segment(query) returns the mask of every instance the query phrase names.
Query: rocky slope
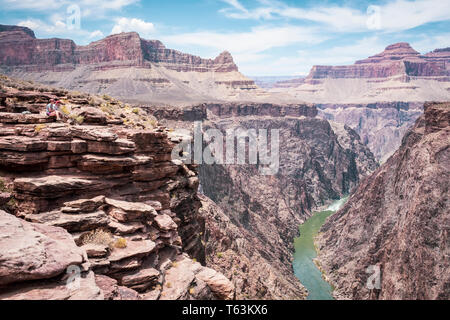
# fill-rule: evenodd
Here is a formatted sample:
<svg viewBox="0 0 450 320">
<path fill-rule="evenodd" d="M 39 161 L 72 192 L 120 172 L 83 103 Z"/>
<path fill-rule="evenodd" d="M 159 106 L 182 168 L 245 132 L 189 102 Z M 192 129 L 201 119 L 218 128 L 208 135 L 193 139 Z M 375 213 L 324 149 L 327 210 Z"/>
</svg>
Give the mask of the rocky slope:
<svg viewBox="0 0 450 320">
<path fill-rule="evenodd" d="M 142 110 L 130 107 L 108 97 L 103 98 L 41 87 L 34 87 L 28 83 L 17 83 L 2 76 L 0 103 L 0 184 L 1 190 L 0 235 L 0 299 L 232 299 L 234 294 L 234 286 L 225 276 L 200 264 L 205 262 L 205 250 L 202 240 L 205 222 L 198 212 L 201 203 L 197 197 L 198 179 L 195 168 L 171 160 L 171 152 L 175 144 L 164 127 L 158 127 L 156 121 Z M 50 98 L 59 98 L 65 103 L 61 111 L 67 120 L 59 123 L 40 113 Z M 66 286 L 67 280 L 71 278 L 70 269 L 80 275 L 79 287 Z"/>
<path fill-rule="evenodd" d="M 381 167 L 369 177 L 364 180 L 342 209 L 330 217 L 323 227 L 317 243 L 320 252 L 318 260 L 334 287 L 336 297 L 350 299 L 450 299 L 450 267 L 448 257 L 450 246 L 448 235 L 450 226 L 449 205 L 448 195 L 449 189 L 450 155 L 449 151 L 450 133 L 450 105 L 446 103 L 427 103 L 425 107 L 425 112 L 404 137 L 400 149 Z M 379 267 L 381 274 L 381 288 L 369 289 L 366 284 L 373 271 L 365 272 L 370 265 Z"/>
<path fill-rule="evenodd" d="M 166 48 L 160 41 L 142 39 L 134 32 L 112 35 L 85 46 L 78 46 L 70 39 L 36 39 L 32 30 L 22 27 L 0 25 L 0 72 L 22 79 L 39 81 L 44 84 L 93 93 L 106 93 L 118 98 L 137 101 L 172 103 L 185 103 L 189 102 L 244 99 L 250 96 L 265 95 L 252 81 L 240 74 L 229 52 L 224 52 L 214 59 L 205 59 Z"/>
</svg>

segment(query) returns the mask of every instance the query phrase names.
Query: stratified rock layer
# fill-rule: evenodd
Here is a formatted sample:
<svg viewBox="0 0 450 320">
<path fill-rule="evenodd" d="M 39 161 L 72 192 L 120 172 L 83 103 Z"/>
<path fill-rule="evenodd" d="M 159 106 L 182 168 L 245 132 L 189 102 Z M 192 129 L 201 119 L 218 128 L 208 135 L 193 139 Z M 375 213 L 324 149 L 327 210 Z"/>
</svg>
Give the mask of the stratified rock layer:
<svg viewBox="0 0 450 320">
<path fill-rule="evenodd" d="M 127 110 L 118 108 L 118 115 L 114 116 L 114 100 L 103 101 L 96 113 L 89 104 L 100 97 L 73 95 L 59 89 L 52 92 L 65 102 L 67 121 L 56 122 L 53 118 L 29 112 L 52 94 L 29 90 L 26 94 L 9 86 L 12 81 L 1 77 L 7 91 L 1 106 L 4 112 L 0 112 L 0 178 L 2 193 L 2 207 L 11 213 L 0 211 L 0 287 L 0 299 L 113 299 L 121 300 L 140 299 L 233 299 L 234 286 L 228 279 L 210 268 L 200 265 L 205 262 L 204 246 L 199 235 L 204 233 L 204 220 L 198 213 L 200 202 L 197 197 L 198 180 L 195 167 L 188 167 L 180 161 L 171 161 L 171 152 L 176 143 L 169 139 L 167 129 L 155 126 L 144 129 L 128 124 L 132 119 L 126 116 Z M 81 269 L 80 290 L 74 292 L 66 284 L 65 273 L 71 265 Z M 183 268 L 176 268 L 176 263 L 182 263 L 191 267 L 193 276 L 182 283 L 171 280 L 181 278 L 187 271 Z M 150 121 L 140 108 L 127 113 L 138 115 Z M 25 114 L 12 112 L 19 106 L 29 111 Z M 180 294 L 169 294 L 174 289 Z"/>
<path fill-rule="evenodd" d="M 144 40 L 135 32 L 115 34 L 85 46 L 78 46 L 70 39 L 36 39 L 32 30 L 22 27 L 0 25 L 0 68 L 3 73 L 22 79 L 37 81 L 41 83 L 86 92 L 107 94 L 130 101 L 160 102 L 165 103 L 179 103 L 238 99 L 252 96 L 248 93 L 262 94 L 253 81 L 240 73 L 230 53 L 225 51 L 214 59 L 206 59 L 167 48 L 158 40 Z"/>
<path fill-rule="evenodd" d="M 450 267 L 448 256 L 450 245 L 449 239 L 450 213 L 449 198 L 450 146 L 450 105 L 446 103 L 430 103 L 425 105 L 425 114 L 418 119 L 415 125 L 404 137 L 400 149 L 381 167 L 370 176 L 364 180 L 343 208 L 329 218 L 322 228 L 317 244 L 320 251 L 318 261 L 335 288 L 335 296 L 339 298 L 354 299 L 450 299 Z M 381 289 L 366 286 L 375 270 L 366 270 L 370 266 L 378 267 L 381 272 Z"/>
</svg>

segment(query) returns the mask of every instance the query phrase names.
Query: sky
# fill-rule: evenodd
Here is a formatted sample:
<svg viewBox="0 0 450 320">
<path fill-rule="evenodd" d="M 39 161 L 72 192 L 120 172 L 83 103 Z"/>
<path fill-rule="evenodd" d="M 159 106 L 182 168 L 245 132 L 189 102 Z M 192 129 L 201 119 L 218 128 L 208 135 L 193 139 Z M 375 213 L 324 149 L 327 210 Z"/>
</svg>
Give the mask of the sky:
<svg viewBox="0 0 450 320">
<path fill-rule="evenodd" d="M 38 38 L 71 38 L 79 45 L 84 45 L 112 34 L 131 31 L 137 31 L 143 39 L 160 39 L 167 47 L 207 58 L 213 58 L 225 50 L 231 53 L 241 72 L 250 76 L 306 75 L 313 65 L 346 65 L 380 52 L 388 45 L 397 42 L 409 42 L 413 48 L 422 53 L 450 46 L 450 0 L 380 0 L 376 1 L 358 0 L 335 1 L 331 0 L 213 0 L 82 0 L 78 1 L 58 0 L 1 0 L 0 24 L 20 25 L 30 27 Z"/>
</svg>

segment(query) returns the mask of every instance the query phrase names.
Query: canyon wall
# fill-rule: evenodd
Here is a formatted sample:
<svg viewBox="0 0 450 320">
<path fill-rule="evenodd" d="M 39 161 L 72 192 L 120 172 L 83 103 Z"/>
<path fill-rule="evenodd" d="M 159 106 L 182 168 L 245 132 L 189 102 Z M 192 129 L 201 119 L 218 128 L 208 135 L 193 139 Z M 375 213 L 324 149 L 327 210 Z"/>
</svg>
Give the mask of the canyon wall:
<svg viewBox="0 0 450 320">
<path fill-rule="evenodd" d="M 427 101 L 450 101 L 450 48 L 437 49 L 427 54 L 420 54 L 407 43 L 402 42 L 387 46 L 383 52 L 362 60 L 356 61 L 353 65 L 337 66 L 314 66 L 306 78 L 295 79 L 280 83 L 269 91 L 272 93 L 289 95 L 295 99 L 317 104 L 320 117 L 345 124 L 354 129 L 380 162 L 386 161 L 397 149 L 406 130 L 413 125 L 415 121 L 423 111 L 423 104 Z"/>
<path fill-rule="evenodd" d="M 361 178 L 374 171 L 378 166 L 373 154 L 362 142 L 356 132 L 346 125 L 332 122 L 316 117 L 318 113 L 316 106 L 308 104 L 230 103 L 208 103 L 185 108 L 147 107 L 149 111 L 169 127 L 192 130 L 193 121 L 201 121 L 203 133 L 210 129 L 219 129 L 225 136 L 226 130 L 249 129 L 280 129 L 280 168 L 277 174 L 269 176 L 261 175 L 258 165 L 245 164 L 239 165 L 199 164 L 200 190 L 205 195 L 200 197 L 203 205 L 200 211 L 206 220 L 207 265 L 222 272 L 235 283 L 237 298 L 253 297 L 273 299 L 302 298 L 307 293 L 292 273 L 293 238 L 298 235 L 298 226 L 309 217 L 314 209 L 346 194 L 356 187 Z"/>
<path fill-rule="evenodd" d="M 248 273 L 261 275 L 256 278 L 243 275 L 241 269 L 237 268 L 236 293 L 242 295 L 257 291 L 260 297 L 263 291 L 268 298 L 292 297 L 294 293 L 298 296 L 299 285 L 297 290 L 292 289 L 296 282 L 292 269 L 293 238 L 298 235 L 298 226 L 308 218 L 314 209 L 351 192 L 357 185 L 360 179 L 377 168 L 377 164 L 372 154 L 361 142 L 357 134 L 351 128 L 337 125 L 335 132 L 329 122 L 315 117 L 317 111 L 315 107 L 310 105 L 300 105 L 291 109 L 287 106 L 230 103 L 219 107 L 216 103 L 206 105 L 208 117 L 203 123 L 203 131 L 213 128 L 225 133 L 231 130 L 235 132 L 239 129 L 264 129 L 270 133 L 273 128 L 279 130 L 279 170 L 272 175 L 262 175 L 260 171 L 262 164 L 248 164 L 248 155 L 246 164 L 223 165 L 219 164 L 203 164 L 199 166 L 199 173 L 201 189 L 206 196 L 213 200 L 214 204 L 208 204 L 207 208 L 219 207 L 220 211 L 215 215 L 211 213 L 207 215 L 206 223 L 215 227 L 207 229 L 207 234 L 218 246 L 207 246 L 209 261 L 208 265 L 228 274 L 232 274 L 233 264 L 239 255 Z M 240 234 L 235 242 L 229 240 L 232 234 Z"/>
<path fill-rule="evenodd" d="M 425 112 L 405 135 L 400 148 L 389 160 L 370 176 L 364 180 L 342 209 L 330 217 L 324 225 L 316 242 L 319 249 L 318 262 L 335 288 L 334 294 L 337 298 L 354 299 L 449 299 L 450 271 L 448 256 L 450 245 L 448 234 L 450 222 L 448 193 L 449 189 L 450 155 L 449 151 L 450 133 L 450 107 L 448 103 L 427 103 L 425 107 Z M 380 270 L 380 287 L 368 287 L 369 277 L 373 275 L 376 269 Z"/>
</svg>

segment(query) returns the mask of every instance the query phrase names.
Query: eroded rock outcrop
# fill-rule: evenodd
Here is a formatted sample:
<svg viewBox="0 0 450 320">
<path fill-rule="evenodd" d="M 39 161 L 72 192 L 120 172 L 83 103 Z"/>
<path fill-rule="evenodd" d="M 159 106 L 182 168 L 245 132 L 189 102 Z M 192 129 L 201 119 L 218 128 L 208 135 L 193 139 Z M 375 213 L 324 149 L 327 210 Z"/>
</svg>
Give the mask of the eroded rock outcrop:
<svg viewBox="0 0 450 320">
<path fill-rule="evenodd" d="M 118 102 L 93 96 L 73 95 L 64 91 L 44 92 L 36 91 L 19 101 L 13 95 L 21 89 L 10 88 L 11 80 L 2 77 L 3 88 L 6 92 L 2 107 L 7 111 L 17 104 L 26 109 L 26 113 L 0 112 L 0 166 L 2 199 L 2 207 L 10 213 L 0 211 L 2 233 L 0 251 L 1 299 L 81 299 L 102 298 L 123 300 L 136 299 L 233 299 L 234 286 L 227 278 L 213 270 L 200 264 L 205 262 L 204 249 L 200 236 L 204 231 L 204 219 L 197 213 L 200 203 L 197 197 L 198 180 L 195 166 L 188 167 L 180 161 L 171 161 L 171 151 L 176 144 L 168 138 L 168 131 L 161 127 L 140 109 L 121 106 Z M 57 122 L 52 118 L 31 111 L 51 94 L 66 102 L 61 112 L 66 120 Z M 63 277 L 68 266 L 80 266 L 83 272 L 81 291 L 72 292 L 67 287 Z M 174 281 L 187 273 L 186 268 L 176 268 L 177 263 L 189 266 L 193 276 L 182 283 Z M 91 105 L 100 107 L 94 112 Z M 172 294 L 170 290 L 175 290 L 180 294 Z"/>
<path fill-rule="evenodd" d="M 364 180 L 342 209 L 330 217 L 323 227 L 317 243 L 320 250 L 318 261 L 336 290 L 335 297 L 349 299 L 449 299 L 450 271 L 448 256 L 450 245 L 448 236 L 450 216 L 448 196 L 449 189 L 450 155 L 449 151 L 450 133 L 450 107 L 448 103 L 427 103 L 425 107 L 425 112 L 405 135 L 400 148 L 389 160 L 369 177 Z M 380 288 L 369 289 L 366 284 L 375 271 L 376 266 L 380 271 Z M 375 266 L 367 272 L 368 266 Z"/>
<path fill-rule="evenodd" d="M 435 51 L 433 54 L 422 55 L 411 47 L 408 43 L 402 42 L 387 46 L 384 51 L 380 53 L 363 60 L 356 61 L 354 65 L 348 66 L 314 66 L 308 76 L 306 77 L 305 82 L 313 81 L 313 79 L 334 78 L 385 78 L 395 76 L 404 76 L 406 81 L 408 76 L 425 77 L 442 77 L 442 79 L 448 81 L 449 71 L 447 66 L 448 62 L 444 57 L 449 57 L 441 54 L 447 49 Z M 441 59 L 429 59 L 429 57 L 435 57 L 438 51 Z"/>
</svg>

